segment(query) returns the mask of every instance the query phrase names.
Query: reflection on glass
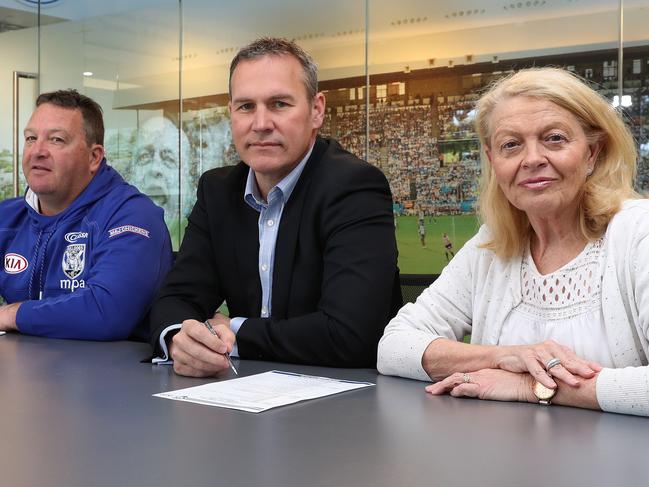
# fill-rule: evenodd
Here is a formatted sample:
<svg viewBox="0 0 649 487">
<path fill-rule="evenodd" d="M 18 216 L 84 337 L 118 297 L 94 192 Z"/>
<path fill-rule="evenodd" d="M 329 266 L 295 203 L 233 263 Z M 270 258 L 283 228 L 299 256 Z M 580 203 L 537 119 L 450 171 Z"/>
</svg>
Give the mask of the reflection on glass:
<svg viewBox="0 0 649 487">
<path fill-rule="evenodd" d="M 239 160 L 231 138 L 231 132 L 229 120 L 225 114 L 221 114 L 211 109 L 194 111 L 192 118 L 186 117 L 183 126 L 186 132 L 189 143 L 191 156 L 186 164 L 182 184 L 182 194 L 183 216 L 187 216 L 191 210 L 195 199 L 196 190 L 200 176 L 209 169 L 237 164 Z"/>
<path fill-rule="evenodd" d="M 639 192 L 649 196 L 649 39 L 647 35 L 647 27 L 649 20 L 649 6 L 645 0 L 624 1 L 624 53 L 623 94 L 621 102 L 630 124 L 638 146 L 639 161 L 637 171 L 636 187 Z"/>
<path fill-rule="evenodd" d="M 171 128 L 177 125 L 179 109 L 179 51 L 180 29 L 179 2 L 175 0 L 134 0 L 130 2 L 106 2 L 99 0 L 90 0 L 83 2 L 59 2 L 47 9 L 47 13 L 58 18 L 59 22 L 40 28 L 41 90 L 47 91 L 65 88 L 74 88 L 96 100 L 103 108 L 106 131 L 105 143 L 108 163 L 115 167 L 127 181 L 134 183 L 146 193 L 149 187 L 154 193 L 150 195 L 166 209 L 165 217 L 170 229 L 174 246 L 178 246 L 179 208 L 178 167 L 181 156 L 178 131 Z M 145 164 L 151 164 L 151 174 L 147 175 Z M 169 170 L 170 166 L 175 166 L 175 173 Z M 149 119 L 161 116 L 157 122 Z"/>
<path fill-rule="evenodd" d="M 5 148 L 0 150 L 0 200 L 12 197 L 13 195 L 13 162 L 12 153 L 9 149 Z"/>
<path fill-rule="evenodd" d="M 320 87 L 327 97 L 326 119 L 321 133 L 338 139 L 345 148 L 383 169 L 392 187 L 401 269 L 403 273 L 438 273 L 446 263 L 444 233 L 458 250 L 476 231 L 475 202 L 480 169 L 479 146 L 472 126 L 476 96 L 491 82 L 521 67 L 551 65 L 562 66 L 579 74 L 613 102 L 618 92 L 618 0 L 500 2 L 495 0 L 459 4 L 452 2 L 365 0 L 317 2 L 268 2 L 268 15 L 259 15 L 260 2 L 214 2 L 207 0 L 182 0 L 183 52 L 179 57 L 180 26 L 177 0 L 137 0 L 128 6 L 90 0 L 80 9 L 68 3 L 47 12 L 58 22 L 42 27 L 41 54 L 43 72 L 41 90 L 75 87 L 99 101 L 105 110 L 107 151 L 111 164 L 165 207 L 176 247 L 194 201 L 198 177 L 208 169 L 239 162 L 231 142 L 227 106 L 228 65 L 239 47 L 262 35 L 283 36 L 294 39 L 313 55 L 319 66 Z M 624 97 L 620 101 L 637 138 L 639 151 L 638 190 L 649 192 L 649 43 L 646 35 L 649 12 L 646 0 L 625 1 Z M 0 32 L 0 53 L 22 70 L 31 69 L 19 60 L 28 59 L 24 31 Z M 0 189 L 10 160 L 6 122 L 0 122 Z M 365 86 L 365 31 L 368 35 L 370 86 Z M 426 249 L 419 243 L 419 218 L 423 213 Z M 369 128 L 369 153 L 365 154 L 367 124 Z M 182 64 L 182 94 L 177 80 Z M 365 6 L 371 13 L 366 27 Z M 81 76 L 87 70 L 94 72 L 92 77 Z M 0 107 L 11 107 L 4 98 Z"/>
<path fill-rule="evenodd" d="M 222 117 L 206 117 L 206 113 L 198 112 L 195 118 L 183 122 L 183 130 L 179 130 L 172 121 L 162 116 L 157 116 L 149 119 L 138 130 L 134 141 L 132 167 L 130 171 L 132 182 L 164 209 L 169 222 L 179 214 L 185 219 L 191 210 L 199 177 L 204 172 L 213 168 L 236 164 L 238 160 L 231 138 L 229 119 Z"/>
<path fill-rule="evenodd" d="M 165 210 L 165 215 L 176 216 L 179 212 L 179 195 L 180 169 L 179 146 L 181 159 L 187 162 L 189 146 L 186 135 L 177 128 L 169 119 L 159 116 L 148 120 L 138 130 L 133 156 L 133 173 L 132 181 L 140 190 L 148 195 L 160 206 Z"/>
<path fill-rule="evenodd" d="M 13 180 L 14 173 L 13 154 L 13 118 L 14 102 L 12 85 L 14 72 L 37 73 L 38 39 L 38 16 L 35 9 L 17 2 L 12 2 L 0 9 L 0 83 L 2 90 L 0 90 L 0 126 L 0 200 L 12 197 L 14 193 Z M 19 106 L 18 120 L 19 148 L 19 161 L 22 154 L 22 130 L 32 112 L 37 94 L 37 80 L 19 77 L 18 82 L 19 97 L 17 101 Z M 19 167 L 19 194 L 23 193 L 27 184 Z M 46 24 L 58 21 L 48 16 L 41 16 L 42 23 Z"/>
<path fill-rule="evenodd" d="M 215 2 L 208 0 L 183 0 L 183 104 L 182 125 L 192 147 L 192 160 L 190 172 L 183 182 L 183 207 L 189 209 L 195 198 L 196 183 L 201 173 L 210 168 L 239 163 L 239 159 L 230 140 L 229 118 L 227 113 L 229 65 L 239 48 L 262 36 L 286 37 L 294 40 L 313 56 L 318 65 L 320 90 L 328 90 L 328 86 L 342 78 L 363 76 L 365 68 L 365 0 L 330 0 L 326 2 L 305 2 L 296 0 L 263 2 Z M 357 121 L 354 130 L 364 133 L 363 121 Z"/>
<path fill-rule="evenodd" d="M 609 0 L 570 2 L 561 5 L 543 1 L 509 3 L 492 0 L 459 5 L 449 2 L 426 3 L 414 0 L 396 3 L 385 0 L 370 2 L 369 49 L 370 87 L 366 89 L 352 82 L 335 92 L 326 126 L 333 135 L 341 139 L 345 147 L 358 154 L 365 141 L 365 132 L 354 128 L 365 123 L 365 103 L 369 103 L 369 162 L 380 166 L 389 180 L 393 194 L 400 269 L 405 274 L 438 273 L 447 263 L 449 241 L 456 250 L 475 234 L 478 227 L 476 208 L 478 185 L 481 169 L 480 147 L 473 126 L 476 102 L 480 94 L 491 82 L 524 67 L 550 65 L 561 66 L 594 81 L 605 96 L 611 96 L 617 85 L 617 2 Z"/>
</svg>

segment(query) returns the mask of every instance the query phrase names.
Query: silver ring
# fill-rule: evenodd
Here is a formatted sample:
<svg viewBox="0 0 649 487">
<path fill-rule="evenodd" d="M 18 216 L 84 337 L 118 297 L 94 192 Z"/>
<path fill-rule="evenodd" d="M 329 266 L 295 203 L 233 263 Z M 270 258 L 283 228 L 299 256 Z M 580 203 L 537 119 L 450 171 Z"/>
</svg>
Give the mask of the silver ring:
<svg viewBox="0 0 649 487">
<path fill-rule="evenodd" d="M 470 383 L 471 381 L 470 375 L 467 373 L 463 373 L 463 382 L 466 383 Z"/>
<path fill-rule="evenodd" d="M 561 360 L 557 358 L 551 358 L 546 364 L 546 371 L 548 371 L 552 368 L 556 366 L 561 364 Z"/>
</svg>

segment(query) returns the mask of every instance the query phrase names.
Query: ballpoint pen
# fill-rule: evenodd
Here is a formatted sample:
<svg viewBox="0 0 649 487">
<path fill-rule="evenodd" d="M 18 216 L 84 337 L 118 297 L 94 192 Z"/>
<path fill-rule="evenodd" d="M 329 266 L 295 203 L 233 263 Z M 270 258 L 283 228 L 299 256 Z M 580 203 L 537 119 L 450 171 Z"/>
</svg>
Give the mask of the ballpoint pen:
<svg viewBox="0 0 649 487">
<path fill-rule="evenodd" d="M 235 375 L 238 375 L 238 372 L 235 367 L 231 359 L 230 354 L 226 351 L 224 355 L 227 359 L 230 367 L 232 371 L 233 371 Z M 215 336 L 218 336 L 216 332 L 208 320 L 205 320 L 204 323 L 210 333 Z"/>
</svg>

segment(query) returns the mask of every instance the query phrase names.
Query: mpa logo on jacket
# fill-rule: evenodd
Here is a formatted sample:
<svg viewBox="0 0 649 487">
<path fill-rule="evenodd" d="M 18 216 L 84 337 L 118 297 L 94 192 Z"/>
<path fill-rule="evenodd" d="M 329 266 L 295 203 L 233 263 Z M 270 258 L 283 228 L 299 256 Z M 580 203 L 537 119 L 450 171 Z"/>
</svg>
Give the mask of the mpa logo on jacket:
<svg viewBox="0 0 649 487">
<path fill-rule="evenodd" d="M 74 279 L 83 272 L 85 265 L 85 256 L 86 244 L 72 244 L 67 246 L 62 259 L 62 268 L 65 275 L 71 279 Z"/>
<path fill-rule="evenodd" d="M 21 255 L 16 253 L 7 253 L 4 257 L 4 269 L 6 273 L 11 274 L 17 274 L 22 272 L 27 269 L 28 265 L 29 265 L 27 259 Z"/>
</svg>

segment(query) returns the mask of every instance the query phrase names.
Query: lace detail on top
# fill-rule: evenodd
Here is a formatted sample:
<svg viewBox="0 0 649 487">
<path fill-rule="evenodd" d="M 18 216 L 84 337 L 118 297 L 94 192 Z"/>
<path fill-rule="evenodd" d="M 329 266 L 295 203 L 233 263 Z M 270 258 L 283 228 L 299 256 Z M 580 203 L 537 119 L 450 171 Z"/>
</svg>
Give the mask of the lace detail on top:
<svg viewBox="0 0 649 487">
<path fill-rule="evenodd" d="M 603 254 L 603 239 L 593 242 L 589 242 L 581 253 L 574 259 L 563 267 L 547 275 L 540 275 L 530 254 L 529 245 L 522 260 L 521 279 L 522 302 L 516 309 L 535 318 L 549 321 L 558 320 L 564 320 L 579 316 L 599 307 L 601 303 L 601 289 Z"/>
</svg>

